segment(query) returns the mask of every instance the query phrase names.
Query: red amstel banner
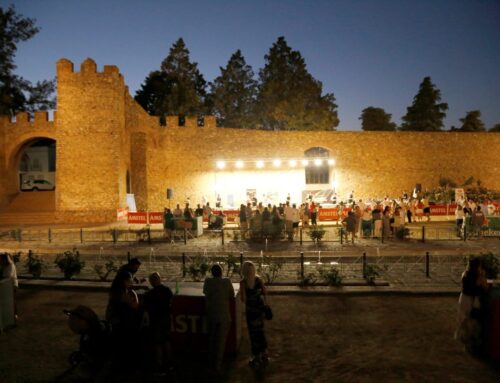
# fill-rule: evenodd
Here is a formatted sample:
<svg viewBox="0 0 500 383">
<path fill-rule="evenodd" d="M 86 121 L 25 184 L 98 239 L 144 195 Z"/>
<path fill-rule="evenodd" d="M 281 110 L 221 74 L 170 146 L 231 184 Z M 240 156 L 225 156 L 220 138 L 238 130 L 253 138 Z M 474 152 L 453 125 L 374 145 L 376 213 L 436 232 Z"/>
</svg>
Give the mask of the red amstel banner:
<svg viewBox="0 0 500 383">
<path fill-rule="evenodd" d="M 134 212 L 129 212 L 128 215 L 128 223 L 131 224 L 147 224 L 148 222 L 147 212 L 138 212 L 132 213 Z"/>
<path fill-rule="evenodd" d="M 148 223 L 151 224 L 162 224 L 163 222 L 163 213 L 159 212 L 149 212 L 148 215 Z"/>
</svg>

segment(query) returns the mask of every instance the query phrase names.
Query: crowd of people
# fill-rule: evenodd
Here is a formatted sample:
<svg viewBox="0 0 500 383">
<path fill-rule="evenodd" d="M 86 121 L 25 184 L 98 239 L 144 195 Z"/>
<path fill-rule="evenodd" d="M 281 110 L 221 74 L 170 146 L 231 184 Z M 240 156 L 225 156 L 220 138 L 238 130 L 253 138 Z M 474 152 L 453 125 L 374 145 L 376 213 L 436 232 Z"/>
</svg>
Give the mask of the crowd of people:
<svg viewBox="0 0 500 383">
<path fill-rule="evenodd" d="M 326 206 L 337 209 L 338 223 L 344 227 L 343 232 L 347 240 L 359 237 L 364 238 L 372 237 L 376 238 L 394 236 L 405 224 L 415 222 L 431 222 L 431 203 L 427 197 L 420 195 L 409 196 L 405 191 L 400 198 L 390 198 L 386 195 L 383 199 L 355 200 L 353 190 L 345 202 L 337 200 L 336 196 Z M 318 225 L 320 209 L 325 206 L 315 202 L 313 197 L 309 196 L 306 202 L 299 204 L 291 202 L 289 194 L 285 202 L 276 204 L 257 202 L 256 198 L 241 205 L 238 210 L 238 215 L 235 221 L 239 225 L 241 238 L 245 239 L 255 236 L 273 236 L 284 233 L 292 240 L 297 234 L 299 226 L 304 228 Z M 194 211 L 187 202 L 183 210 L 178 203 L 175 210 L 165 209 L 164 216 L 165 234 L 168 240 L 175 229 L 175 221 L 185 222 L 190 227 L 193 217 L 208 217 L 208 229 L 222 229 L 225 217 L 223 211 L 219 208 L 213 210 L 208 202 L 202 206 L 199 203 Z M 449 211 L 450 215 L 455 214 L 457 227 L 457 235 L 462 236 L 467 218 L 470 217 L 473 233 L 480 236 L 482 231 L 481 227 L 486 223 L 485 216 L 496 214 L 496 207 L 489 201 L 476 202 L 472 200 L 459 200 L 455 211 Z"/>
<path fill-rule="evenodd" d="M 69 317 L 68 324 L 71 330 L 80 335 L 80 350 L 72 355 L 72 361 L 76 364 L 84 360 L 98 372 L 108 362 L 115 377 L 144 369 L 162 375 L 174 370 L 173 353 L 171 338 L 172 303 L 174 295 L 169 287 L 163 284 L 159 273 L 155 272 L 149 275 L 149 282 L 152 287 L 143 294 L 137 292 L 137 283 L 144 282 L 135 278 L 141 263 L 137 258 L 132 258 L 129 262 L 120 268 L 111 284 L 105 318 L 102 322 L 93 310 L 86 306 L 78 306 L 71 310 L 64 310 Z M 223 277 L 222 267 L 215 263 L 211 268 L 211 277 L 206 278 L 203 287 L 203 292 L 206 298 L 207 341 L 209 374 L 218 376 L 222 374 L 224 351 L 231 323 L 234 319 L 230 312 L 231 302 L 236 295 L 230 279 Z M 244 306 L 252 353 L 250 365 L 256 368 L 268 362 L 266 337 L 264 331 L 264 308 L 266 304 L 266 290 L 262 279 L 256 275 L 256 270 L 253 262 L 247 261 L 242 264 L 242 278 L 240 284 L 240 298 Z"/>
</svg>

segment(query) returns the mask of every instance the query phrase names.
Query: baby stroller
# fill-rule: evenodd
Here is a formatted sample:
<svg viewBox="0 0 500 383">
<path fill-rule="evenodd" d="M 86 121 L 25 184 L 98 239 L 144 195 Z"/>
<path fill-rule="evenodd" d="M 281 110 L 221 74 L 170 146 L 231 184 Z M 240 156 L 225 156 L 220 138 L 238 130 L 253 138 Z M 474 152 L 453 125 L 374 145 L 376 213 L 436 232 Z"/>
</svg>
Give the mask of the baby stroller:
<svg viewBox="0 0 500 383">
<path fill-rule="evenodd" d="M 108 322 L 100 320 L 95 312 L 87 306 L 78 306 L 71 310 L 62 310 L 68 317 L 68 325 L 73 332 L 80 335 L 80 345 L 79 350 L 72 353 L 69 358 L 70 364 L 75 367 L 84 362 L 93 372 L 97 372 L 109 358 L 110 354 L 111 336 L 111 327 Z"/>
</svg>

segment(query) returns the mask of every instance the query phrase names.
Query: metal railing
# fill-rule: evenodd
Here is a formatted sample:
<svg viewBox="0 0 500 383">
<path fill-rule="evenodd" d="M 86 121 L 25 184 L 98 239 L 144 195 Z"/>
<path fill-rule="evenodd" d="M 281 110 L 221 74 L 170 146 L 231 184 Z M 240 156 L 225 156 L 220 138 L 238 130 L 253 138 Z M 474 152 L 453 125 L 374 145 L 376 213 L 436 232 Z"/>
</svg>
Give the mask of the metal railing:
<svg viewBox="0 0 500 383">
<path fill-rule="evenodd" d="M 267 244 L 285 242 L 311 243 L 318 242 L 309 235 L 316 228 L 311 227 L 301 227 L 289 231 L 285 229 L 275 230 L 256 230 L 228 227 L 216 230 L 205 230 L 201 237 L 196 238 L 190 230 L 186 229 L 173 230 L 169 239 L 163 230 L 146 227 L 139 229 L 120 229 L 116 228 L 104 230 L 78 228 L 74 229 L 61 229 L 57 228 L 39 229 L 16 229 L 0 232 L 0 242 L 14 242 L 76 243 L 133 243 L 182 242 L 186 244 L 191 240 L 217 241 L 223 245 L 230 242 L 254 242 Z M 367 236 L 357 235 L 355 242 L 362 240 L 374 242 L 396 241 L 401 240 L 425 242 L 430 241 L 463 241 L 483 237 L 500 237 L 500 231 L 484 230 L 480 237 L 466 226 L 459 233 L 455 226 L 451 225 L 439 225 L 405 226 L 407 232 L 404 237 L 399 237 L 396 232 L 383 232 L 378 237 L 372 232 Z M 328 243 L 347 243 L 347 238 L 345 230 L 342 226 L 319 226 L 325 232 L 319 242 Z"/>
<path fill-rule="evenodd" d="M 314 278 L 320 282 L 322 271 L 335 269 L 344 280 L 361 280 L 367 277 L 367 269 L 375 270 L 380 278 L 392 284 L 407 285 L 434 283 L 458 285 L 468 257 L 461 255 L 433 255 L 429 252 L 401 256 L 357 254 L 350 253 L 342 254 L 337 251 L 318 251 L 298 252 L 285 256 L 274 256 L 270 253 L 248 251 L 244 252 L 234 251 L 207 251 L 166 253 L 152 247 L 149 253 L 141 256 L 142 265 L 137 275 L 139 279 L 146 278 L 152 271 L 158 271 L 166 280 L 196 279 L 193 274 L 199 270 L 198 279 L 203 279 L 211 264 L 218 263 L 223 266 L 224 274 L 236 282 L 240 279 L 241 264 L 248 260 L 254 262 L 260 275 L 268 282 L 298 284 L 306 278 Z M 102 247 L 99 252 L 87 253 L 81 250 L 80 257 L 85 263 L 85 267 L 77 278 L 84 279 L 99 279 L 94 267 L 113 260 L 117 266 L 123 264 L 131 257 L 130 253 L 121 255 L 105 254 Z M 54 262 L 56 254 L 35 253 L 39 258 L 43 259 L 46 266 L 42 275 L 47 277 L 63 277 Z M 20 275 L 26 274 L 27 270 L 23 268 L 27 256 L 23 254 L 17 268 Z"/>
</svg>

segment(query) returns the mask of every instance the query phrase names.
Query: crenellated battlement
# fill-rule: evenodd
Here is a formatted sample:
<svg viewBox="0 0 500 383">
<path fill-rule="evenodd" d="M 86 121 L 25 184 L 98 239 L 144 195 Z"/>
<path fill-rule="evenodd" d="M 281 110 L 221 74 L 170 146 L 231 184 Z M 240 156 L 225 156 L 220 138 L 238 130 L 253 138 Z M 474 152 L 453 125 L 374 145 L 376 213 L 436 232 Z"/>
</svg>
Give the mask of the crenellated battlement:
<svg viewBox="0 0 500 383">
<path fill-rule="evenodd" d="M 88 58 L 83 61 L 80 66 L 80 72 L 75 72 L 73 62 L 65 58 L 63 58 L 57 61 L 57 74 L 58 78 L 74 74 L 84 75 L 82 76 L 91 75 L 89 76 L 97 75 L 113 77 L 123 80 L 123 76 L 120 72 L 118 67 L 114 65 L 104 65 L 102 73 L 98 71 L 96 62 L 92 59 Z"/>
<path fill-rule="evenodd" d="M 39 125 L 45 127 L 49 124 L 53 124 L 56 118 L 56 111 L 53 112 L 53 120 L 51 120 L 49 112 L 45 111 L 39 111 L 34 113 L 34 116 L 30 116 L 29 112 L 21 112 L 17 113 L 15 117 L 11 118 L 7 116 L 0 116 L 0 124 L 7 126 L 28 126 Z"/>
<path fill-rule="evenodd" d="M 212 129 L 216 127 L 216 120 L 215 116 L 208 115 L 199 117 L 195 116 L 186 116 L 184 117 L 176 115 L 170 115 L 166 117 L 166 129 L 193 129 L 197 128 L 202 129 Z"/>
</svg>

